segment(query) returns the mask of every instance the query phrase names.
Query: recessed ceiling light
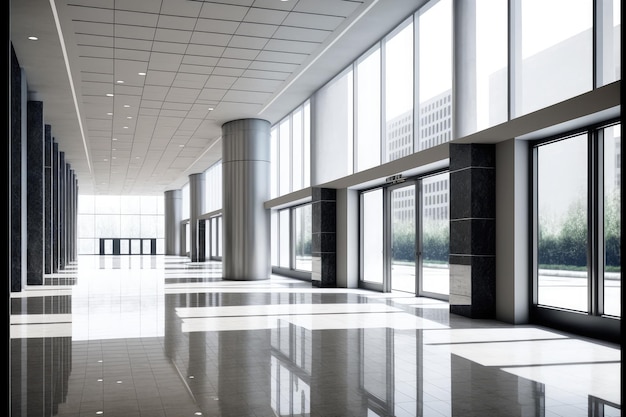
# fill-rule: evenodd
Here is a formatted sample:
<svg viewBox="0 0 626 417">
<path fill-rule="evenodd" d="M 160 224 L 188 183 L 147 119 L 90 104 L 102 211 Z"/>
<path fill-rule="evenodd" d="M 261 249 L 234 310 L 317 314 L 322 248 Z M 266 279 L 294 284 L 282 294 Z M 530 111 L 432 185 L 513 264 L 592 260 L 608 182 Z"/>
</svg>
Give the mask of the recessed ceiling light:
<svg viewBox="0 0 626 417">
<path fill-rule="evenodd" d="M 126 104 L 122 107 L 126 108 L 130 108 L 130 105 Z"/>
<path fill-rule="evenodd" d="M 116 82 L 119 84 L 123 84 L 125 82 L 122 80 L 117 80 Z"/>
<path fill-rule="evenodd" d="M 117 158 L 114 156 L 111 158 L 114 160 Z"/>
<path fill-rule="evenodd" d="M 140 159 L 140 157 L 138 156 L 136 156 L 135 159 Z"/>
<path fill-rule="evenodd" d="M 139 72 L 138 75 L 143 76 L 147 75 L 146 74 L 146 72 Z"/>
<path fill-rule="evenodd" d="M 106 162 L 109 160 L 106 158 L 104 158 L 104 161 Z"/>
<path fill-rule="evenodd" d="M 107 116 L 108 115 L 110 116 L 114 114 L 111 112 L 107 112 Z"/>
<path fill-rule="evenodd" d="M 28 39 L 33 41 L 37 41 L 38 39 L 38 37 L 34 36 L 29 36 Z"/>
<path fill-rule="evenodd" d="M 127 116 L 127 119 L 132 119 L 132 116 Z"/>
<path fill-rule="evenodd" d="M 184 144 L 179 144 L 179 148 L 180 146 L 181 148 L 185 146 Z"/>
<path fill-rule="evenodd" d="M 108 97 L 112 97 L 115 95 L 111 93 L 107 93 L 106 96 Z"/>
<path fill-rule="evenodd" d="M 215 109 L 213 107 L 209 107 L 208 109 L 209 111 L 213 111 Z"/>
<path fill-rule="evenodd" d="M 112 138 L 113 141 L 117 141 L 119 139 L 115 138 Z"/>
<path fill-rule="evenodd" d="M 128 126 L 125 126 L 122 128 L 127 129 L 128 129 Z"/>
</svg>

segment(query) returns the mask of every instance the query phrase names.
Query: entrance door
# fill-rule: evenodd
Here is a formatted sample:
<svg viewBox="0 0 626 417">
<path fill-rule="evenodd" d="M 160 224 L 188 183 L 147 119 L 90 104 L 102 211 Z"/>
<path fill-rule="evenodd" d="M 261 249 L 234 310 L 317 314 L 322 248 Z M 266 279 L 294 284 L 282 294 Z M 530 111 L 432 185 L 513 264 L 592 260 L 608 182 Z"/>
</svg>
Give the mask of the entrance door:
<svg viewBox="0 0 626 417">
<path fill-rule="evenodd" d="M 390 209 L 389 213 L 391 237 L 390 266 L 390 282 L 392 291 L 401 291 L 416 294 L 416 288 L 416 188 L 415 183 L 390 188 Z"/>
</svg>

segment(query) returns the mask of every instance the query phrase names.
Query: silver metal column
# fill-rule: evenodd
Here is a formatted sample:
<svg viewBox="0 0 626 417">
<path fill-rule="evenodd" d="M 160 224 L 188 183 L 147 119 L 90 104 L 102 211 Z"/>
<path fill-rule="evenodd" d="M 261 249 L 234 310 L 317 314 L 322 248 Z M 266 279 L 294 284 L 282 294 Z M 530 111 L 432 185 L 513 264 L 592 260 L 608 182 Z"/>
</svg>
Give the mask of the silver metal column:
<svg viewBox="0 0 626 417">
<path fill-rule="evenodd" d="M 179 189 L 175 190 L 169 190 L 165 192 L 164 199 L 165 208 L 164 206 L 165 238 L 165 254 L 177 256 L 181 254 L 181 247 L 180 242 L 182 214 L 182 190 Z"/>
<path fill-rule="evenodd" d="M 270 122 L 259 119 L 242 119 L 225 123 L 222 127 L 223 156 L 222 161 L 223 185 L 223 278 L 233 280 L 258 280 L 269 279 L 271 271 L 270 246 L 270 212 L 264 208 L 264 202 L 270 198 Z"/>
<path fill-rule="evenodd" d="M 205 183 L 205 173 L 197 173 L 189 175 L 189 207 L 190 213 L 189 222 L 190 240 L 189 238 L 190 246 L 189 250 L 191 261 L 196 263 L 199 259 L 198 252 L 198 240 L 199 236 L 198 229 L 198 219 L 200 215 L 204 214 L 205 206 L 205 192 L 206 188 Z"/>
</svg>

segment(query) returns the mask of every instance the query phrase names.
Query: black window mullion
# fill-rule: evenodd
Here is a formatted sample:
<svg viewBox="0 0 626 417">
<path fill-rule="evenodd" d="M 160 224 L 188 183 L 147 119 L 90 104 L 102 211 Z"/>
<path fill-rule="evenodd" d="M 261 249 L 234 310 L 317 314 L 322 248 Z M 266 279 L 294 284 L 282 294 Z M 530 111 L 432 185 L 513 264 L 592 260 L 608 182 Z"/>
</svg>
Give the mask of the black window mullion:
<svg viewBox="0 0 626 417">
<path fill-rule="evenodd" d="M 598 232 L 600 216 L 598 201 L 598 180 L 599 176 L 598 165 L 598 144 L 597 135 L 592 131 L 588 131 L 588 184 L 587 189 L 588 221 L 587 234 L 588 238 L 587 249 L 588 291 L 588 311 L 590 315 L 598 315 L 598 289 L 599 264 L 598 260 L 599 246 L 599 241 Z"/>
</svg>

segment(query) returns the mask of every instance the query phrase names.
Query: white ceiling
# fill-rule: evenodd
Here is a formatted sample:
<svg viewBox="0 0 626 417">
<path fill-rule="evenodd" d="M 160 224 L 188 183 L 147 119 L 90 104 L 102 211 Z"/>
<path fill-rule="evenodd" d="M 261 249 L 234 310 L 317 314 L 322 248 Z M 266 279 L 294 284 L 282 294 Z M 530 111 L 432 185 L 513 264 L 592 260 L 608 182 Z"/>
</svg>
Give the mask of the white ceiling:
<svg viewBox="0 0 626 417">
<path fill-rule="evenodd" d="M 153 195 L 182 187 L 191 174 L 202 172 L 221 158 L 221 127 L 223 123 L 240 118 L 262 118 L 276 123 L 417 8 L 424 0 L 230 0 L 212 1 L 188 0 L 12 0 L 10 14 L 11 40 L 26 79 L 29 99 L 43 102 L 45 123 L 51 126 L 52 135 L 77 177 L 80 194 Z M 40 40 L 30 41 L 27 36 L 37 36 Z"/>
</svg>

